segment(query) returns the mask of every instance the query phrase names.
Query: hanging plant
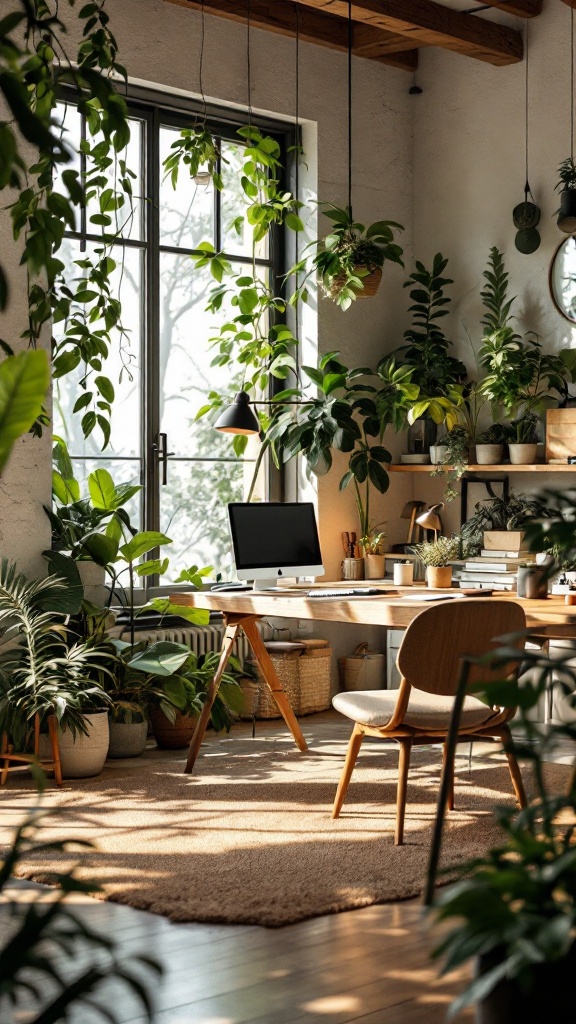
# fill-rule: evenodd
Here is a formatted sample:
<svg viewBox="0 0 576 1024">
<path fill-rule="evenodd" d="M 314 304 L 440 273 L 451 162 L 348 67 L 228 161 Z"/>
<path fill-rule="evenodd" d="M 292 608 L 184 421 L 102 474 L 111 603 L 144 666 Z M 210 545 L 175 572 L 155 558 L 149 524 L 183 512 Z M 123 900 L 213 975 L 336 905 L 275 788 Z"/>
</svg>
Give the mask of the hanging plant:
<svg viewBox="0 0 576 1024">
<path fill-rule="evenodd" d="M 557 211 L 557 225 L 564 233 L 571 234 L 576 230 L 576 165 L 572 156 L 562 162 L 558 170 L 559 180 L 554 189 L 560 192 L 560 207 Z"/>
<path fill-rule="evenodd" d="M 302 298 L 306 302 L 308 295 L 307 282 L 311 275 L 315 274 L 325 294 L 331 298 L 345 311 L 355 299 L 375 295 L 382 277 L 382 269 L 386 260 L 402 265 L 403 250 L 394 240 L 394 229 L 403 230 L 403 226 L 393 221 L 378 221 L 367 227 L 363 224 L 354 220 L 351 205 L 344 209 L 328 203 L 321 203 L 324 213 L 332 224 L 332 229 L 326 237 L 310 244 L 307 249 L 316 249 L 316 254 L 306 256 L 291 269 L 290 274 L 307 271 L 302 283 L 291 298 L 292 304 Z"/>
</svg>

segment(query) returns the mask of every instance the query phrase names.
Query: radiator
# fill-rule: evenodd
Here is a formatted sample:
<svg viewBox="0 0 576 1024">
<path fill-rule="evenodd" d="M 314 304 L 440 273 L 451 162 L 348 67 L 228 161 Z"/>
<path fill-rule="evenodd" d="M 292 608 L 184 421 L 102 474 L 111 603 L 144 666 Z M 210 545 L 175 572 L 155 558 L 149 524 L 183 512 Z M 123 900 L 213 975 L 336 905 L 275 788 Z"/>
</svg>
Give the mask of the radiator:
<svg viewBox="0 0 576 1024">
<path fill-rule="evenodd" d="M 202 655 L 211 652 L 220 653 L 225 630 L 223 623 L 203 626 L 190 626 L 171 629 L 143 631 L 136 631 L 135 638 L 137 643 L 144 640 L 152 643 L 165 640 L 182 644 L 189 647 L 191 651 L 198 655 Z M 246 637 L 241 633 L 235 644 L 233 652 L 242 662 L 251 656 L 252 652 Z M 258 627 L 263 639 L 268 640 L 273 638 L 273 628 L 263 621 Z M 116 630 L 111 630 L 110 634 L 115 636 Z M 127 638 L 124 632 L 123 639 Z"/>
</svg>

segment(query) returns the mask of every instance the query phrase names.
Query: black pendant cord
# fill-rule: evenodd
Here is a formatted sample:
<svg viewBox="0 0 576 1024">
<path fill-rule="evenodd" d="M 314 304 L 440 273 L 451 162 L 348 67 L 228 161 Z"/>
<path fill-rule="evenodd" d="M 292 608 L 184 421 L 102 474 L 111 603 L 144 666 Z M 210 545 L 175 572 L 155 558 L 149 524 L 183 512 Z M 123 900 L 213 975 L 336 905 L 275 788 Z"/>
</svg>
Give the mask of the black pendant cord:
<svg viewBox="0 0 576 1024">
<path fill-rule="evenodd" d="M 574 8 L 570 7 L 570 23 L 571 45 L 571 72 L 570 119 L 570 151 L 572 163 L 574 162 Z"/>
<path fill-rule="evenodd" d="M 252 87 L 251 64 L 251 0 L 247 0 L 247 77 L 249 126 L 252 126 Z"/>
<path fill-rule="evenodd" d="M 203 74 L 205 43 L 205 7 L 204 0 L 201 1 L 201 41 L 200 50 L 199 73 L 199 85 L 203 107 L 203 121 L 206 122 L 207 116 L 207 103 L 204 89 Z"/>
<path fill-rule="evenodd" d="M 574 164 L 574 7 L 570 7 L 570 12 L 570 158 Z"/>
<path fill-rule="evenodd" d="M 528 202 L 528 197 L 531 193 L 529 182 L 529 85 L 529 22 L 527 18 L 525 29 L 525 186 L 524 190 L 525 194 L 525 202 Z"/>
<path fill-rule="evenodd" d="M 351 217 L 352 205 L 352 57 L 353 35 L 352 8 L 352 0 L 348 0 L 348 206 Z"/>
</svg>

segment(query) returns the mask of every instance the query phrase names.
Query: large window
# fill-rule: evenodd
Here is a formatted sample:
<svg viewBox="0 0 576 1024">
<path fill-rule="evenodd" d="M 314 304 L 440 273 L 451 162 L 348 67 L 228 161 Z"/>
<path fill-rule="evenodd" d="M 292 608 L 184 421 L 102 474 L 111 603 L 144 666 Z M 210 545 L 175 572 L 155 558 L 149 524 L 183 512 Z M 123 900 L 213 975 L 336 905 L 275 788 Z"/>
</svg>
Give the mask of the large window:
<svg viewBox="0 0 576 1024">
<path fill-rule="evenodd" d="M 207 270 L 196 270 L 192 259 L 200 242 L 209 240 L 217 250 L 224 251 L 235 272 L 252 263 L 251 228 L 239 233 L 230 224 L 246 210 L 239 179 L 243 151 L 233 124 L 210 123 L 220 144 L 223 191 L 214 189 L 210 175 L 200 172 L 193 179 L 183 166 L 175 190 L 161 166 L 181 128 L 190 123 L 190 117 L 155 105 L 131 105 L 131 140 L 126 160 L 137 176 L 134 184 L 135 202 L 133 212 L 120 225 L 120 236 L 112 254 L 117 264 L 115 285 L 122 301 L 125 336 L 119 337 L 105 371 L 116 387 L 110 444 L 101 452 L 96 432 L 84 439 L 79 416 L 71 412 L 80 392 L 83 367 L 57 382 L 55 393 L 55 432 L 65 437 L 80 481 L 99 465 L 109 469 L 116 482 L 141 482 L 143 491 L 130 510 L 137 527 L 165 532 L 172 538 L 168 576 L 148 582 L 165 584 L 186 565 L 212 565 L 227 578 L 233 573 L 226 510 L 227 501 L 244 499 L 252 477 L 258 441 L 248 448 L 243 459 L 234 456 L 229 440 L 215 432 L 206 419 L 194 420 L 211 388 L 230 394 L 242 385 L 241 377 L 211 365 L 215 353 L 208 343 L 230 312 L 224 309 L 217 316 L 206 311 L 207 298 L 214 283 Z M 72 276 L 79 275 L 74 261 L 98 245 L 99 234 L 92 234 L 89 209 L 78 231 L 67 233 L 64 256 Z M 283 269 L 275 263 L 284 246 L 278 232 L 259 245 L 256 255 L 257 273 L 273 282 Z M 62 102 L 62 115 L 69 142 L 78 153 L 85 128 L 73 102 Z"/>
</svg>

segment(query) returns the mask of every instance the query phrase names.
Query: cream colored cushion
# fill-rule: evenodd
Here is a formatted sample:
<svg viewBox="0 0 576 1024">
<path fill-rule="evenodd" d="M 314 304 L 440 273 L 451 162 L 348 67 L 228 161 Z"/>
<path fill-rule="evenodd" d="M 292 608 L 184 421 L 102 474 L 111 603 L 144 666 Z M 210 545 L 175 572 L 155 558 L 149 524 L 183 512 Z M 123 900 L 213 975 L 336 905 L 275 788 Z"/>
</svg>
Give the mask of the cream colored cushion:
<svg viewBox="0 0 576 1024">
<path fill-rule="evenodd" d="M 333 699 L 332 704 L 338 711 L 360 724 L 382 729 L 390 721 L 397 702 L 398 690 L 376 690 L 338 693 Z M 454 700 L 453 697 L 434 695 L 418 689 L 412 688 L 406 713 L 403 720 L 403 724 L 421 729 L 429 729 L 440 730 L 448 728 Z M 480 725 L 494 716 L 495 712 L 476 698 L 468 696 L 465 700 L 461 718 L 461 727 L 470 728 Z"/>
</svg>

